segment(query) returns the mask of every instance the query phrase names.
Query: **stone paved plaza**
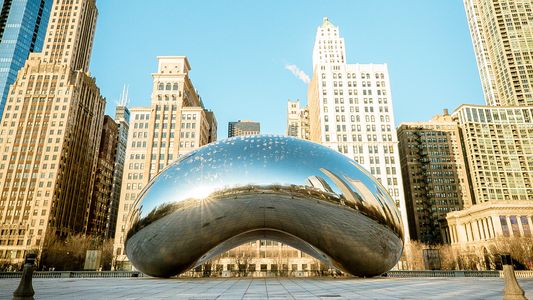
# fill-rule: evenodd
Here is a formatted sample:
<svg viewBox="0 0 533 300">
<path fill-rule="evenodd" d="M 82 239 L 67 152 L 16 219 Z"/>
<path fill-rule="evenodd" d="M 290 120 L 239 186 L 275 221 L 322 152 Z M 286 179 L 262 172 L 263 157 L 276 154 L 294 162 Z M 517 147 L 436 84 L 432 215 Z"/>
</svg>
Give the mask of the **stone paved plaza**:
<svg viewBox="0 0 533 300">
<path fill-rule="evenodd" d="M 87 278 L 85 279 L 34 279 L 35 299 L 196 299 L 314 299 L 485 299 L 503 299 L 504 278 L 370 278 L 366 279 L 352 278 L 246 278 L 189 279 L 121 278 Z M 21 279 L 0 279 L 0 299 L 12 299 L 12 294 Z M 522 278 L 518 280 L 528 299 L 533 299 L 533 278 Z"/>
</svg>

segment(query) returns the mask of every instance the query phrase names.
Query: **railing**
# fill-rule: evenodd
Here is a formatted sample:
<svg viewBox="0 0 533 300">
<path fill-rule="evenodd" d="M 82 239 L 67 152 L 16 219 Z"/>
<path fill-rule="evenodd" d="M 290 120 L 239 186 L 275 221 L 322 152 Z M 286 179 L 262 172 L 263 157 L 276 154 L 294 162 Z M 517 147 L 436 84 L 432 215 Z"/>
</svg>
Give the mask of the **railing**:
<svg viewBox="0 0 533 300">
<path fill-rule="evenodd" d="M 467 270 L 462 271 L 458 270 L 437 270 L 433 271 L 390 271 L 384 274 L 384 276 L 389 277 L 453 277 L 504 277 L 503 271 L 489 271 Z M 522 278 L 533 278 L 533 271 L 515 271 L 515 276 Z"/>
<path fill-rule="evenodd" d="M 33 274 L 33 278 L 98 278 L 139 277 L 150 277 L 138 271 L 34 271 Z M 0 272 L 0 278 L 21 278 L 23 272 Z"/>
<path fill-rule="evenodd" d="M 533 278 L 533 270 L 528 270 L 530 271 L 515 271 L 515 275 L 516 277 L 525 278 Z M 503 273 L 504 272 L 500 271 L 501 275 L 500 277 L 503 277 Z"/>
<path fill-rule="evenodd" d="M 322 271 L 308 271 L 310 270 L 302 271 L 245 271 L 225 270 L 223 271 L 189 271 L 184 273 L 179 276 L 182 277 L 244 277 L 311 277 L 328 276 L 332 276 L 332 272 Z"/>
<path fill-rule="evenodd" d="M 332 272 L 310 271 L 220 271 L 202 272 L 190 271 L 182 274 L 178 277 L 192 277 L 196 278 L 203 277 L 315 277 L 332 276 Z M 454 270 L 437 270 L 433 271 L 390 271 L 382 275 L 382 277 L 399 278 L 429 277 L 504 277 L 503 271 L 488 271 L 466 270 L 462 271 Z M 138 271 L 35 271 L 32 278 L 113 278 L 150 277 Z M 22 278 L 22 272 L 0 272 L 0 278 Z M 516 278 L 533 278 L 533 271 L 515 271 Z"/>
</svg>

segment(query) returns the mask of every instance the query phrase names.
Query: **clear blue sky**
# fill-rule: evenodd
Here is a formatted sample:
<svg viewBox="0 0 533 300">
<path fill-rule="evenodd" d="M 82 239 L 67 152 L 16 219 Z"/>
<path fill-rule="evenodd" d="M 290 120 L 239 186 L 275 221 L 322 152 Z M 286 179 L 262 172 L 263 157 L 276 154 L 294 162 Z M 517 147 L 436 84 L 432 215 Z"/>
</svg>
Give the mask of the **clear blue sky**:
<svg viewBox="0 0 533 300">
<path fill-rule="evenodd" d="M 462 103 L 484 104 L 484 100 L 462 1 L 393 0 L 299 1 L 254 1 L 98 0 L 99 15 L 90 69 L 107 101 L 106 113 L 112 116 L 124 84 L 130 84 L 130 106 L 149 106 L 152 89 L 152 73 L 157 71 L 157 56 L 180 55 L 187 56 L 192 68 L 190 78 L 202 97 L 206 107 L 214 111 L 218 121 L 218 139 L 227 138 L 227 122 L 241 120 L 261 121 L 261 133 L 285 134 L 287 100 L 299 99 L 306 105 L 308 85 L 284 67 L 289 63 L 312 76 L 312 53 L 316 31 L 325 16 L 340 30 L 340 35 L 345 38 L 347 64 L 388 63 L 396 125 L 402 122 L 425 121 L 446 108 L 452 111 Z"/>
</svg>

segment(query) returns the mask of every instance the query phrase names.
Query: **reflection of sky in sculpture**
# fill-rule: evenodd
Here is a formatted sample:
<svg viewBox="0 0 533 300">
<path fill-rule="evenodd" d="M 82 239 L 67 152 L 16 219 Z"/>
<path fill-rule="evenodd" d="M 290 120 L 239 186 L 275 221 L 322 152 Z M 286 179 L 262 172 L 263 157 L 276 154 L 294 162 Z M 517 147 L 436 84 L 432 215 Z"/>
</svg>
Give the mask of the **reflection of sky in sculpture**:
<svg viewBox="0 0 533 300">
<path fill-rule="evenodd" d="M 311 176 L 316 176 L 325 180 L 334 193 L 343 194 L 339 186 L 320 169 L 324 168 L 340 177 L 345 177 L 361 181 L 363 185 L 369 188 L 376 198 L 386 203 L 389 212 L 394 212 L 395 218 L 399 223 L 399 216 L 391 199 L 381 195 L 388 195 L 384 188 L 363 168 L 345 156 L 318 144 L 295 138 L 275 135 L 254 135 L 250 136 L 242 136 L 216 142 L 192 152 L 172 163 L 152 181 L 147 188 L 154 188 L 158 191 L 154 193 L 141 194 L 138 201 L 143 201 L 142 213 L 146 214 L 162 203 L 170 201 L 179 201 L 190 198 L 204 198 L 212 191 L 250 184 L 259 185 L 279 184 L 284 185 L 310 185 L 305 181 Z M 357 168 L 346 168 L 346 164 L 351 164 Z M 351 184 L 352 192 L 358 193 Z M 326 153 L 328 161 L 324 161 Z"/>
<path fill-rule="evenodd" d="M 139 196 L 129 217 L 126 245 L 127 255 L 134 266 L 149 275 L 166 277 L 181 273 L 241 244 L 256 239 L 271 239 L 293 246 L 322 261 L 347 272 L 359 276 L 378 275 L 390 269 L 400 259 L 403 243 L 403 230 L 396 207 L 385 189 L 366 170 L 349 158 L 321 145 L 300 139 L 275 135 L 256 135 L 238 137 L 214 143 L 187 154 L 171 164 L 150 182 Z"/>
</svg>

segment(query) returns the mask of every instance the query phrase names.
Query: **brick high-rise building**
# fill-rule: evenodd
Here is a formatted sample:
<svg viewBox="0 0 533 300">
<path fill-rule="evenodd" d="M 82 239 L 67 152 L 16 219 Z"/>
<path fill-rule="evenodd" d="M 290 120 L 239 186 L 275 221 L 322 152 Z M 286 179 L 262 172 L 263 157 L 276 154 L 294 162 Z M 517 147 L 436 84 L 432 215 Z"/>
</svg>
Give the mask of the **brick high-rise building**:
<svg viewBox="0 0 533 300">
<path fill-rule="evenodd" d="M 0 202 L 0 218 L 2 233 L 0 237 L 0 257 L 14 258 L 16 263 L 21 260 L 25 251 L 42 247 L 46 232 L 62 236 L 86 232 L 105 106 L 105 101 L 88 70 L 97 15 L 95 0 L 54 2 L 42 53 L 31 53 L 10 89 L 0 128 L 0 184 L 2 191 Z"/>
<path fill-rule="evenodd" d="M 116 150 L 118 141 L 119 129 L 119 125 L 109 116 L 105 114 L 99 147 L 99 151 L 92 194 L 92 199 L 89 210 L 89 217 L 87 229 L 87 233 L 96 236 L 104 238 L 107 230 L 108 215 L 110 210 L 111 196 L 115 170 Z"/>
<path fill-rule="evenodd" d="M 126 154 L 128 133 L 129 129 L 130 112 L 126 106 L 128 101 L 127 93 L 124 93 L 121 101 L 116 109 L 115 116 L 115 121 L 118 126 L 118 133 L 117 144 L 115 150 L 115 155 L 113 179 L 112 189 L 108 208 L 106 229 L 105 238 L 115 238 L 115 237 L 120 199 Z"/>
<path fill-rule="evenodd" d="M 124 249 L 124 241 L 127 233 L 126 223 L 128 215 L 138 195 L 153 177 L 161 171 L 170 163 L 187 153 L 211 142 L 216 141 L 216 120 L 214 113 L 206 110 L 201 99 L 189 78 L 190 64 L 185 56 L 166 56 L 158 58 L 158 72 L 152 74 L 153 80 L 153 89 L 150 107 L 134 107 L 130 109 L 131 115 L 125 159 L 115 241 L 115 257 L 117 269 L 131 269 L 131 265 L 126 257 Z"/>
<path fill-rule="evenodd" d="M 444 114 L 435 116 L 427 122 L 402 122 L 398 128 L 399 150 L 405 196 L 407 217 L 411 239 L 431 244 L 442 243 L 443 239 L 439 221 L 445 219 L 446 213 L 461 210 L 466 206 L 470 206 L 471 192 L 462 146 L 459 126 L 445 110 Z"/>
</svg>

